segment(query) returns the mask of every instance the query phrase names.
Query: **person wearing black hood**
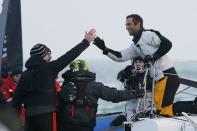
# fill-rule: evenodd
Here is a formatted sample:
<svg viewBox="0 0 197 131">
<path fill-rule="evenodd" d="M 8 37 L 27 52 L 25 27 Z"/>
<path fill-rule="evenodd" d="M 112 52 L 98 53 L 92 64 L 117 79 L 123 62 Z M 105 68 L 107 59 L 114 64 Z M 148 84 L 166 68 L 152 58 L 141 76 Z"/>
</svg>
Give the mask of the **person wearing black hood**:
<svg viewBox="0 0 197 131">
<path fill-rule="evenodd" d="M 63 129 L 60 131 L 93 131 L 96 123 L 96 119 L 97 107 L 98 99 L 100 98 L 104 100 L 109 101 L 116 103 L 123 101 L 126 101 L 131 99 L 142 98 L 144 94 L 144 92 L 139 92 L 141 91 L 136 92 L 124 90 L 118 90 L 114 88 L 111 88 L 102 84 L 101 82 L 95 82 L 96 76 L 96 74 L 89 71 L 87 62 L 83 60 L 75 60 L 77 61 L 73 61 L 70 65 L 70 70 L 68 70 L 63 74 L 64 82 L 62 86 L 62 90 L 59 95 L 63 104 L 62 109 Z"/>
<path fill-rule="evenodd" d="M 58 101 L 57 94 L 55 87 L 55 80 L 59 72 L 64 68 L 84 51 L 95 38 L 94 33 L 95 35 L 95 30 L 93 29 L 88 32 L 86 32 L 83 41 L 77 45 L 69 51 L 60 57 L 56 60 L 50 62 L 51 58 L 51 53 L 50 49 L 46 46 L 42 44 L 37 44 L 31 48 L 30 57 L 25 64 L 27 70 L 24 71 L 18 84 L 15 92 L 13 98 L 13 106 L 18 110 L 23 102 L 25 107 L 26 111 L 25 131 L 57 131 L 56 118 L 56 113 L 58 105 Z"/>
</svg>

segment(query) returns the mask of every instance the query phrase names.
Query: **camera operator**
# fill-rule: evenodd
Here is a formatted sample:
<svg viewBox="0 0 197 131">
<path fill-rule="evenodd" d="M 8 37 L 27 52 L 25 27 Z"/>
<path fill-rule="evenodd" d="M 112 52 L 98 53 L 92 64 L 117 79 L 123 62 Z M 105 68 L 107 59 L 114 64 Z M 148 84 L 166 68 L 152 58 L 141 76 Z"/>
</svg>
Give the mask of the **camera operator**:
<svg viewBox="0 0 197 131">
<path fill-rule="evenodd" d="M 124 83 L 124 87 L 126 90 L 136 92 L 138 89 L 138 92 L 143 91 L 144 91 L 144 79 L 146 70 L 145 69 L 145 64 L 143 59 L 139 56 L 135 58 L 134 57 L 132 64 L 132 65 L 127 66 L 127 67 L 119 72 L 117 76 L 117 79 L 123 83 Z M 121 125 L 123 121 L 131 121 L 132 116 L 136 113 L 137 106 L 138 102 L 138 99 L 131 99 L 133 100 L 129 100 L 126 105 L 125 112 L 112 121 L 111 125 L 113 126 L 117 126 Z M 146 98 L 147 98 L 145 103 L 146 105 L 150 105 L 151 99 L 152 81 L 149 75 L 147 75 L 147 79 L 146 90 L 147 91 L 146 96 L 147 94 Z M 139 110 L 143 109 L 143 103 L 141 102 L 139 102 Z"/>
</svg>

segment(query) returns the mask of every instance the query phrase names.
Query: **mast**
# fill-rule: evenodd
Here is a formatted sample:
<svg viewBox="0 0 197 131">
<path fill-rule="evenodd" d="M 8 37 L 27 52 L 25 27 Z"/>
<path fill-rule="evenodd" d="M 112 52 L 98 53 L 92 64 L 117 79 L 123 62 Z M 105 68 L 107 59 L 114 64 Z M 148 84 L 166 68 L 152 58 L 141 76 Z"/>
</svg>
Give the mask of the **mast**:
<svg viewBox="0 0 197 131">
<path fill-rule="evenodd" d="M 9 0 L 0 0 L 0 70 L 2 67 L 1 62 L 2 64 L 2 56 L 3 54 L 2 55 L 3 50 L 3 46 L 5 34 L 6 24 L 7 18 L 7 14 L 8 10 Z M 0 76 L 2 72 L 1 73 L 1 69 L 0 72 Z"/>
<path fill-rule="evenodd" d="M 14 69 L 21 70 L 22 72 L 23 65 L 23 61 L 22 42 L 22 37 L 21 18 L 21 5 L 20 0 L 9 0 L 9 2 L 6 7 L 4 7 L 4 3 L 8 2 L 8 0 L 3 0 L 3 10 L 5 10 L 5 12 L 1 12 L 6 16 L 7 16 L 5 20 L 5 17 L 2 19 L 0 20 L 4 20 L 4 25 L 0 26 L 4 28 L 4 32 L 2 32 L 1 37 L 2 37 L 1 42 L 1 65 L 1 75 L 5 74 L 9 71 L 13 70 Z"/>
</svg>

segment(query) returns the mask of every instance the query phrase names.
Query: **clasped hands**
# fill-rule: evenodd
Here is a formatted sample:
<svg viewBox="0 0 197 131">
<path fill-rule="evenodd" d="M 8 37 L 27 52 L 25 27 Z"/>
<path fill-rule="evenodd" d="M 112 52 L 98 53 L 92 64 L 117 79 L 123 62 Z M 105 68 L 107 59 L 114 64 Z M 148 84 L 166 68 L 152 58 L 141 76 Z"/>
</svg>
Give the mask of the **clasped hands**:
<svg viewBox="0 0 197 131">
<path fill-rule="evenodd" d="M 98 48 L 102 50 L 106 49 L 105 43 L 104 40 L 103 40 L 96 35 L 96 30 L 95 29 L 91 29 L 91 30 L 85 33 L 85 35 L 84 39 L 86 39 L 89 43 L 94 42 L 92 43 L 98 47 Z"/>
</svg>

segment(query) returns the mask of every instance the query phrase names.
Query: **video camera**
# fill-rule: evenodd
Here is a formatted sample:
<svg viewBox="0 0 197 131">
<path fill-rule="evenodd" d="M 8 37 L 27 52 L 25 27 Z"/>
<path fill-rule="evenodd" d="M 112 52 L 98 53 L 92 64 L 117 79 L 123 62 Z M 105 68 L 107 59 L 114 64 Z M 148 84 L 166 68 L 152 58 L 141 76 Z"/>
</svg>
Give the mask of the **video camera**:
<svg viewBox="0 0 197 131">
<path fill-rule="evenodd" d="M 135 69 L 135 67 L 131 70 L 132 72 L 131 73 L 133 77 L 141 77 L 139 76 L 143 77 L 145 72 L 145 69 L 140 67 L 136 67 Z"/>
<path fill-rule="evenodd" d="M 129 66 L 128 66 L 124 69 L 125 75 L 125 79 L 131 79 L 140 80 L 140 77 L 143 78 L 145 73 L 145 69 L 140 67 L 136 67 L 132 65 Z"/>
<path fill-rule="evenodd" d="M 142 96 L 143 96 L 144 92 L 144 85 L 143 81 L 144 79 L 145 69 L 143 68 L 132 66 L 134 65 L 130 65 L 125 68 L 125 69 L 120 71 L 117 77 L 117 79 L 121 81 L 123 84 L 124 82 L 124 86 L 127 90 L 134 91 L 137 95 Z"/>
</svg>

